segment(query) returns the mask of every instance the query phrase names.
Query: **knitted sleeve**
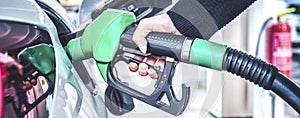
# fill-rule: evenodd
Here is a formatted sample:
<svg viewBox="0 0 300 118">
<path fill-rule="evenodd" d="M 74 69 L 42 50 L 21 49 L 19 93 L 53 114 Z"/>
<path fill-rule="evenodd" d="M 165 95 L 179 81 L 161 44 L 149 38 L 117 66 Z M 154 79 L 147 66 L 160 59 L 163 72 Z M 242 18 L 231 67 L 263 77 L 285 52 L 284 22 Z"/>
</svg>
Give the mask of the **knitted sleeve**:
<svg viewBox="0 0 300 118">
<path fill-rule="evenodd" d="M 223 27 L 231 21 L 246 9 L 254 2 L 257 0 L 179 0 L 173 8 L 169 11 L 166 13 L 169 15 L 173 22 L 176 28 L 184 35 L 192 37 L 198 37 L 206 39 L 210 38 L 215 32 Z"/>
</svg>

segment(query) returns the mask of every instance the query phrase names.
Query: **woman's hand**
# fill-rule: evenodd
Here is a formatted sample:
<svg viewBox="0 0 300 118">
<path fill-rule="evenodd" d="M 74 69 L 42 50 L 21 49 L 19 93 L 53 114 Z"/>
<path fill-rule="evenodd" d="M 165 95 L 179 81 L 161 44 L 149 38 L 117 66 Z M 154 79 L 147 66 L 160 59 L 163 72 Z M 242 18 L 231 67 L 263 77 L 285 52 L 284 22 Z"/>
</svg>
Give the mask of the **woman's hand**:
<svg viewBox="0 0 300 118">
<path fill-rule="evenodd" d="M 148 18 L 142 19 L 136 29 L 133 35 L 133 40 L 141 51 L 141 52 L 146 53 L 147 49 L 147 41 L 145 37 L 151 32 L 161 32 L 174 34 L 181 35 L 179 31 L 177 30 L 169 16 L 166 14 L 160 14 L 162 15 L 155 16 Z"/>
<path fill-rule="evenodd" d="M 129 67 L 130 71 L 135 72 L 139 71 L 138 72 L 141 76 L 145 76 L 149 75 L 152 79 L 157 79 L 158 77 L 157 73 L 156 72 L 153 68 L 148 68 L 148 65 L 147 64 L 151 65 L 157 70 L 162 72 L 163 70 L 164 65 L 165 61 L 165 58 L 163 57 L 157 57 L 159 56 L 153 57 L 149 57 L 135 56 L 134 58 L 142 62 L 144 62 L 139 64 L 139 65 L 133 62 L 129 63 Z"/>
<path fill-rule="evenodd" d="M 0 53 L 0 63 L 3 63 L 6 67 L 10 67 L 14 66 L 17 67 L 19 74 L 23 75 L 21 74 L 23 74 L 23 69 L 22 71 L 23 67 L 23 66 L 17 62 L 10 56 L 6 54 Z"/>
<path fill-rule="evenodd" d="M 177 30 L 169 16 L 166 14 L 162 14 L 160 15 L 148 18 L 141 20 L 135 31 L 133 35 L 133 40 L 136 44 L 140 50 L 141 52 L 146 53 L 147 51 L 147 41 L 145 37 L 151 32 L 161 32 L 174 34 L 179 35 L 181 35 L 179 31 Z M 156 71 L 152 69 L 148 69 L 148 64 L 161 69 L 158 70 L 162 71 L 163 69 L 165 60 L 164 57 L 156 57 L 146 58 L 138 56 L 134 57 L 144 63 L 138 64 L 131 62 L 129 65 L 129 69 L 133 72 L 139 71 L 138 72 L 141 76 L 145 76 L 149 75 L 152 79 L 157 79 L 158 77 Z"/>
</svg>

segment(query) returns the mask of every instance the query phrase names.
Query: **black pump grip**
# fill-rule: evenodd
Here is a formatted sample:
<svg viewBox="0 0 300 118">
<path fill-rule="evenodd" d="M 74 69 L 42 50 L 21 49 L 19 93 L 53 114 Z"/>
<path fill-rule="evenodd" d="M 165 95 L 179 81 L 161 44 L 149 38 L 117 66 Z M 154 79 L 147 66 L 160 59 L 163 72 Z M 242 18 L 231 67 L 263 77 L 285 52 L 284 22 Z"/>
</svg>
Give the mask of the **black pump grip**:
<svg viewBox="0 0 300 118">
<path fill-rule="evenodd" d="M 187 59 L 188 61 L 189 49 L 190 49 L 193 38 L 190 38 L 178 35 L 171 34 L 165 33 L 155 32 L 151 32 L 146 38 L 148 42 L 148 47 L 147 51 L 152 54 L 158 56 L 166 56 L 171 57 L 178 61 L 182 61 L 186 62 Z M 121 37 L 121 44 L 126 47 L 134 49 L 137 49 L 137 47 L 135 43 L 133 42 L 132 37 L 134 32 L 136 28 L 136 26 L 132 26 L 128 27 Z"/>
</svg>

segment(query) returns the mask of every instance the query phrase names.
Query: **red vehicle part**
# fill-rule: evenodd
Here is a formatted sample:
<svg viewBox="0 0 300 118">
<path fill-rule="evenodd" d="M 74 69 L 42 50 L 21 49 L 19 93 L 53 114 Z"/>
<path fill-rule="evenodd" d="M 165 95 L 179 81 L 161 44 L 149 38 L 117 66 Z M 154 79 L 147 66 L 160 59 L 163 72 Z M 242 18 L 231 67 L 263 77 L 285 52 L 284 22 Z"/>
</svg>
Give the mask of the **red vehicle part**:
<svg viewBox="0 0 300 118">
<path fill-rule="evenodd" d="M 293 77 L 292 76 L 292 48 L 291 31 L 291 27 L 288 23 L 279 21 L 276 23 L 272 24 L 268 26 L 267 31 L 267 42 L 266 46 L 267 54 L 266 52 L 267 57 L 267 61 L 272 64 L 278 67 L 282 73 L 286 75 L 289 78 Z"/>
</svg>

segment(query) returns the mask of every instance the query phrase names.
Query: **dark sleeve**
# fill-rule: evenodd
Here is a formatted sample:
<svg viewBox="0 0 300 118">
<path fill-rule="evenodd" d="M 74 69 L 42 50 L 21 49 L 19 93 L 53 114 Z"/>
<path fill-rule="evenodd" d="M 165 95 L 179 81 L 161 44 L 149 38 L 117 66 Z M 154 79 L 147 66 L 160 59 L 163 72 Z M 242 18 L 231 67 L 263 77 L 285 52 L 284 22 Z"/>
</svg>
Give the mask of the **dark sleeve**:
<svg viewBox="0 0 300 118">
<path fill-rule="evenodd" d="M 166 13 L 169 15 L 173 22 L 176 28 L 184 35 L 192 37 L 198 37 L 206 39 L 210 38 L 216 31 L 222 28 L 236 17 L 246 9 L 254 2 L 257 0 L 179 0 L 173 8 L 169 11 Z"/>
</svg>

